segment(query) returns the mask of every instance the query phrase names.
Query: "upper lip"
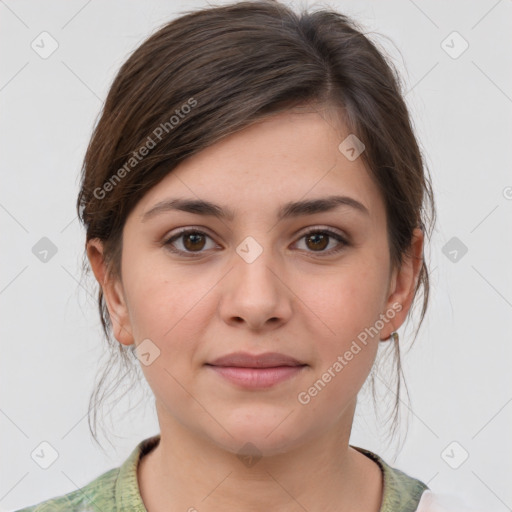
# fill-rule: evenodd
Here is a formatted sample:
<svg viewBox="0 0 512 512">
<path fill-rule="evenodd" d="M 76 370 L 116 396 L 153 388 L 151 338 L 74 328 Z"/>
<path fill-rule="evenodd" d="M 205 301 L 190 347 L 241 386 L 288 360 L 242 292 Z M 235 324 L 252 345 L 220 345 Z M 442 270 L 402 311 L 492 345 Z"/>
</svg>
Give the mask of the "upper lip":
<svg viewBox="0 0 512 512">
<path fill-rule="evenodd" d="M 266 368 L 282 366 L 301 366 L 305 364 L 292 357 L 287 355 L 275 352 L 270 352 L 259 354 L 252 354 L 244 352 L 236 352 L 218 358 L 206 364 L 217 366 L 245 367 L 248 368 Z"/>
</svg>

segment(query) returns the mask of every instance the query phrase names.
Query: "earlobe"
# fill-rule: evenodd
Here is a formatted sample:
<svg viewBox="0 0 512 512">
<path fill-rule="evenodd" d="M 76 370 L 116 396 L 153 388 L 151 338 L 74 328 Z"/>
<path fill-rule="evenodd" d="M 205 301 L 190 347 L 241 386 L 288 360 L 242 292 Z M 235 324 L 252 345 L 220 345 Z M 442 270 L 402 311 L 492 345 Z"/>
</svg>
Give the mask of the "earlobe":
<svg viewBox="0 0 512 512">
<path fill-rule="evenodd" d="M 413 237 L 409 253 L 405 255 L 401 267 L 398 269 L 394 270 L 389 293 L 384 314 L 388 316 L 388 312 L 393 311 L 393 316 L 381 331 L 381 341 L 387 341 L 392 339 L 391 334 L 396 331 L 404 322 L 411 306 L 423 261 L 423 250 L 424 236 L 423 232 L 420 228 L 416 228 L 413 233 Z"/>
<path fill-rule="evenodd" d="M 87 255 L 92 269 L 96 279 L 102 288 L 104 298 L 110 317 L 114 337 L 121 343 L 125 345 L 130 345 L 134 343 L 133 336 L 129 319 L 129 313 L 121 281 L 117 278 L 109 274 L 103 256 L 103 245 L 101 240 L 97 239 L 91 239 L 87 244 Z"/>
</svg>

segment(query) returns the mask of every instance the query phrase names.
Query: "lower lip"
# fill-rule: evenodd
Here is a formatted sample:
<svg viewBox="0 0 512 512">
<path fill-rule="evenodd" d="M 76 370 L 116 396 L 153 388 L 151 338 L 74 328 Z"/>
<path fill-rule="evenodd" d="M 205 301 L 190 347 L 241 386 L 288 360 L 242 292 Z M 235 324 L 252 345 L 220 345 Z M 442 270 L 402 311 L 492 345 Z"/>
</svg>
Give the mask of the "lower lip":
<svg viewBox="0 0 512 512">
<path fill-rule="evenodd" d="M 250 389 L 261 389 L 270 387 L 278 383 L 288 379 L 296 375 L 301 372 L 305 365 L 299 366 L 284 366 L 268 368 L 258 368 L 230 367 L 207 365 L 217 373 L 228 380 L 242 387 Z"/>
</svg>

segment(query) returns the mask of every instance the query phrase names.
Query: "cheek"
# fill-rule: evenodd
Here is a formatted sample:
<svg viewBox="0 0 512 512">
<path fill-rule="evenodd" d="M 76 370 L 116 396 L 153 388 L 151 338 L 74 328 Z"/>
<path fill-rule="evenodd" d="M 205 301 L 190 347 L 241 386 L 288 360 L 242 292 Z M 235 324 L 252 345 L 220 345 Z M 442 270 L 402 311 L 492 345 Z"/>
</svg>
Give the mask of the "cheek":
<svg viewBox="0 0 512 512">
<path fill-rule="evenodd" d="M 383 287 L 386 283 L 380 262 L 367 258 L 356 264 L 340 267 L 328 277 L 312 276 L 302 279 L 299 293 L 305 306 L 302 313 L 310 320 L 309 331 L 315 334 L 316 367 L 311 377 L 312 393 L 322 389 L 320 403 L 345 403 L 348 397 L 357 394 L 367 377 L 374 362 L 380 337 L 375 327 L 382 310 Z"/>
<path fill-rule="evenodd" d="M 194 307 L 204 293 L 194 280 L 193 276 L 174 270 L 166 259 L 162 249 L 150 251 L 133 243 L 127 243 L 123 255 L 123 281 L 128 299 L 129 314 L 133 332 L 137 341 L 148 338 L 162 341 L 171 337 L 186 326 Z"/>
<path fill-rule="evenodd" d="M 148 381 L 155 391 L 160 386 L 173 389 L 175 393 L 180 393 L 172 374 L 180 383 L 189 379 L 190 365 L 194 366 L 198 355 L 198 347 L 205 338 L 205 330 L 211 321 L 215 311 L 212 301 L 213 294 L 208 293 L 219 279 L 214 276 L 199 276 L 192 266 L 180 272 L 171 269 L 168 262 L 154 261 L 150 263 L 143 257 L 144 263 L 140 260 L 131 262 L 130 272 L 125 276 L 125 286 L 129 301 L 129 312 L 132 331 L 137 344 L 146 339 L 150 340 L 158 347 L 159 355 L 154 364 L 142 367 Z"/>
<path fill-rule="evenodd" d="M 126 280 L 126 287 L 129 300 L 130 320 L 137 345 L 147 339 L 151 340 L 158 349 L 152 348 L 157 354 L 151 364 L 145 365 L 141 358 L 141 368 L 156 397 L 165 402 L 170 400 L 186 408 L 186 401 L 191 398 L 178 383 L 186 381 L 189 377 L 190 367 L 183 363 L 192 361 L 201 335 L 196 315 L 200 308 L 200 298 L 204 295 L 204 291 L 194 289 L 190 282 L 180 282 L 179 278 L 172 279 L 153 265 L 151 272 L 133 266 L 131 278 Z"/>
<path fill-rule="evenodd" d="M 137 341 L 147 338 L 154 340 L 162 350 L 165 346 L 166 353 L 171 353 L 178 350 L 182 351 L 193 345 L 194 336 L 197 334 L 198 322 L 194 321 L 201 310 L 201 297 L 205 294 L 188 290 L 180 290 L 178 283 L 160 280 L 153 278 L 146 279 L 132 297 L 135 297 L 130 304 L 130 315 L 134 336 Z"/>
<path fill-rule="evenodd" d="M 348 264 L 340 267 L 328 275 L 311 275 L 300 278 L 300 284 L 296 292 L 303 304 L 304 312 L 307 316 L 317 318 L 317 331 L 324 340 L 334 339 L 343 344 L 357 336 L 362 330 L 375 324 L 382 310 L 383 289 L 385 281 L 380 264 L 367 260 L 355 265 Z"/>
</svg>

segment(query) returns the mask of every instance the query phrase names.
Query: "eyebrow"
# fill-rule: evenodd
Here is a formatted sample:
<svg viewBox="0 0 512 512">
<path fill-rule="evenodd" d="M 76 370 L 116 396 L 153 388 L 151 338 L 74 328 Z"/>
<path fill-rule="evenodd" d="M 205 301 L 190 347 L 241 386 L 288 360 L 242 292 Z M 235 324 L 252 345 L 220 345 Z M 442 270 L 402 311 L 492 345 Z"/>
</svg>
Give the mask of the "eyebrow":
<svg viewBox="0 0 512 512">
<path fill-rule="evenodd" d="M 344 206 L 349 207 L 358 212 L 370 216 L 369 211 L 364 205 L 355 199 L 348 196 L 329 196 L 322 198 L 285 203 L 279 210 L 277 216 L 278 220 L 331 211 L 340 206 Z M 211 216 L 222 219 L 233 221 L 235 217 L 234 212 L 230 209 L 224 208 L 211 202 L 205 200 L 201 200 L 177 198 L 171 198 L 160 201 L 142 215 L 141 222 L 145 222 L 151 218 L 164 213 L 177 210 L 200 215 Z"/>
</svg>

